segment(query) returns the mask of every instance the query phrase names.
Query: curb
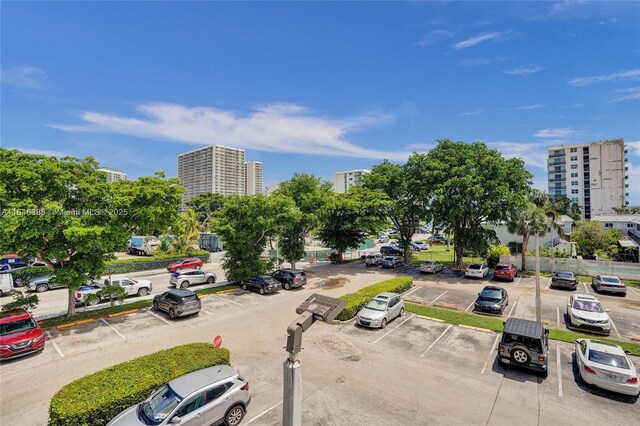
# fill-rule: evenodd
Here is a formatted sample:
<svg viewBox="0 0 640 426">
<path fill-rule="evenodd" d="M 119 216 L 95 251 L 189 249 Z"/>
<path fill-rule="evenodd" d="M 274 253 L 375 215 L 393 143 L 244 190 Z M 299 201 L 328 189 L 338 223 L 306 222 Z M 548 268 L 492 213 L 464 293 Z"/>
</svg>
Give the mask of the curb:
<svg viewBox="0 0 640 426">
<path fill-rule="evenodd" d="M 446 321 L 441 319 L 429 317 L 428 316 L 424 316 L 416 314 L 415 315 L 415 316 L 420 318 L 423 319 L 438 322 L 443 323 Z"/>
<path fill-rule="evenodd" d="M 141 309 L 131 309 L 133 310 L 124 311 L 112 314 L 108 314 L 107 317 L 111 318 L 125 315 L 132 313 L 138 312 Z"/>
<path fill-rule="evenodd" d="M 485 332 L 492 333 L 494 333 L 494 331 L 489 329 L 479 327 L 471 326 L 463 324 L 458 324 L 459 327 L 463 328 L 468 329 Z"/>
<path fill-rule="evenodd" d="M 356 321 L 356 317 L 354 317 L 350 319 L 345 321 L 335 320 L 332 321 L 332 325 L 344 325 L 349 324 Z"/>
<path fill-rule="evenodd" d="M 226 290 L 219 292 L 213 294 L 223 294 L 232 292 L 238 289 L 227 289 L 229 290 Z"/>
<path fill-rule="evenodd" d="M 630 337 L 630 340 L 640 342 L 640 338 L 636 337 L 632 337 L 631 339 Z"/>
<path fill-rule="evenodd" d="M 62 329 L 70 327 L 77 325 L 93 322 L 96 320 L 94 319 L 86 319 L 88 320 L 84 320 L 73 322 L 74 323 L 63 324 L 55 327 L 58 329 Z"/>
</svg>

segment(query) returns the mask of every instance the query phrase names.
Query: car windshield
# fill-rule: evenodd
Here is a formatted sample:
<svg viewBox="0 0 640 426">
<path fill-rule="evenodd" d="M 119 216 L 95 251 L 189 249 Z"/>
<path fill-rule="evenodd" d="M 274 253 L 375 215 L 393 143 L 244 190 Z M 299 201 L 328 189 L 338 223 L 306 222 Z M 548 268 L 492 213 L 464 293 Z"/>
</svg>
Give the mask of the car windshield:
<svg viewBox="0 0 640 426">
<path fill-rule="evenodd" d="M 35 328 L 36 326 L 35 322 L 30 318 L 26 318 L 19 320 L 0 324 L 0 335 L 3 336 L 26 331 Z"/>
<path fill-rule="evenodd" d="M 500 300 L 501 298 L 501 294 L 500 290 L 491 289 L 489 290 L 483 290 L 480 294 L 480 298 L 486 300 Z"/>
<path fill-rule="evenodd" d="M 587 300 L 575 299 L 573 304 L 573 308 L 578 310 L 590 312 L 601 313 L 605 312 L 602 306 L 599 302 L 591 301 Z"/>
<path fill-rule="evenodd" d="M 601 281 L 606 283 L 610 283 L 619 284 L 621 283 L 619 278 L 615 277 L 605 276 L 601 276 Z"/>
<path fill-rule="evenodd" d="M 558 272 L 557 274 L 556 272 L 556 277 L 566 279 L 573 279 L 574 277 L 573 273 L 571 272 Z"/>
<path fill-rule="evenodd" d="M 591 349 L 589 352 L 588 360 L 593 362 L 609 366 L 618 368 L 629 369 L 629 365 L 626 358 L 624 356 L 615 354 L 608 353 Z"/>
<path fill-rule="evenodd" d="M 473 264 L 469 265 L 468 269 L 481 269 L 481 265 L 479 264 Z"/>
<path fill-rule="evenodd" d="M 146 400 L 139 405 L 138 410 L 139 417 L 144 417 L 140 420 L 146 420 L 145 423 L 155 425 L 161 423 L 178 405 L 181 402 L 182 398 L 174 392 L 172 388 L 166 384 L 158 389 Z"/>
<path fill-rule="evenodd" d="M 495 269 L 496 271 L 499 270 L 506 270 L 510 269 L 509 265 L 497 265 Z"/>
<path fill-rule="evenodd" d="M 372 300 L 366 304 L 365 308 L 378 311 L 384 311 L 386 308 L 386 302 L 374 299 Z"/>
</svg>

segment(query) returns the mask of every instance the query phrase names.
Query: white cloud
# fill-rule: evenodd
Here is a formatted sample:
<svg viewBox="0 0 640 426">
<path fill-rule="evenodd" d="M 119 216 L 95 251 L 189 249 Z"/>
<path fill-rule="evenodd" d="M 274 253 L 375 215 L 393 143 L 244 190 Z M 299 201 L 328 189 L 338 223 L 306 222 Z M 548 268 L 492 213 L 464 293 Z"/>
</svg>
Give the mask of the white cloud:
<svg viewBox="0 0 640 426">
<path fill-rule="evenodd" d="M 20 66 L 8 69 L 5 69 L 0 72 L 0 79 L 2 83 L 10 86 L 37 89 L 42 88 L 46 82 L 48 77 L 44 71 L 38 67 L 28 66 Z"/>
<path fill-rule="evenodd" d="M 611 19 L 604 20 L 599 22 L 599 25 L 606 25 L 613 24 L 617 23 L 617 18 L 609 18 Z"/>
<path fill-rule="evenodd" d="M 460 114 L 463 116 L 469 116 L 476 115 L 487 112 L 515 111 L 524 110 L 531 110 L 540 108 L 544 105 L 538 104 L 532 104 L 534 105 L 529 105 L 514 107 L 503 108 L 489 109 L 479 109 L 467 112 Z"/>
<path fill-rule="evenodd" d="M 640 79 L 640 69 L 631 69 L 633 70 L 619 72 L 611 74 L 586 77 L 581 77 L 570 80 L 568 83 L 572 85 L 582 87 L 593 83 L 597 83 L 611 81 L 615 81 L 635 79 Z"/>
<path fill-rule="evenodd" d="M 521 66 L 508 70 L 503 70 L 504 73 L 514 75 L 524 75 L 524 76 L 535 73 L 543 69 L 542 67 L 537 67 L 539 66 L 533 67 L 528 68 L 526 67 Z"/>
<path fill-rule="evenodd" d="M 15 147 L 9 147 L 8 150 L 16 149 L 26 154 L 42 155 L 54 157 L 62 157 L 69 156 L 69 154 L 57 151 L 49 150 L 34 149 Z"/>
<path fill-rule="evenodd" d="M 446 30 L 433 30 L 412 44 L 414 46 L 424 47 L 435 44 L 441 40 L 446 38 L 450 38 L 454 37 L 454 33 Z"/>
<path fill-rule="evenodd" d="M 571 1 L 561 1 L 553 4 L 551 11 L 552 14 L 559 13 L 569 9 L 576 5 L 580 5 L 585 3 L 585 1 L 583 0 L 575 0 Z"/>
<path fill-rule="evenodd" d="M 471 66 L 486 65 L 491 64 L 497 62 L 502 62 L 511 59 L 511 57 L 503 56 L 498 56 L 488 57 L 480 56 L 482 57 L 471 58 L 460 61 L 459 64 L 465 66 Z"/>
<path fill-rule="evenodd" d="M 487 32 L 489 33 L 484 33 L 454 44 L 453 47 L 456 49 L 462 49 L 474 46 L 480 43 L 485 41 L 499 39 L 507 33 L 505 32 Z"/>
<path fill-rule="evenodd" d="M 626 100 L 631 100 L 640 99 L 640 86 L 638 87 L 631 88 L 625 89 L 618 89 L 614 91 L 614 92 L 622 94 L 622 96 L 618 96 L 609 102 L 616 102 Z"/>
<path fill-rule="evenodd" d="M 625 142 L 625 145 L 630 148 L 631 148 L 631 152 L 633 156 L 634 155 L 640 156 L 640 141 L 633 141 L 629 142 Z"/>
<path fill-rule="evenodd" d="M 524 160 L 526 165 L 546 170 L 547 166 L 547 150 L 546 145 L 539 143 L 523 143 L 503 141 L 499 141 L 495 142 L 485 142 L 491 148 L 496 149 L 506 158 L 520 158 Z"/>
<path fill-rule="evenodd" d="M 257 106 L 246 115 L 209 107 L 194 107 L 165 103 L 140 104 L 137 109 L 144 117 L 126 117 L 95 112 L 85 112 L 80 115 L 85 123 L 78 125 L 50 125 L 55 128 L 71 132 L 115 133 L 145 138 L 200 145 L 220 144 L 233 147 L 263 151 L 333 156 L 344 156 L 376 159 L 405 160 L 410 152 L 380 151 L 353 145 L 346 136 L 392 119 L 390 115 L 370 113 L 344 118 L 332 118 L 314 115 L 305 107 L 292 104 L 270 104 Z"/>
<path fill-rule="evenodd" d="M 571 136 L 576 131 L 571 128 L 557 128 L 555 129 L 542 129 L 536 132 L 535 137 L 546 138 L 565 138 Z"/>
</svg>

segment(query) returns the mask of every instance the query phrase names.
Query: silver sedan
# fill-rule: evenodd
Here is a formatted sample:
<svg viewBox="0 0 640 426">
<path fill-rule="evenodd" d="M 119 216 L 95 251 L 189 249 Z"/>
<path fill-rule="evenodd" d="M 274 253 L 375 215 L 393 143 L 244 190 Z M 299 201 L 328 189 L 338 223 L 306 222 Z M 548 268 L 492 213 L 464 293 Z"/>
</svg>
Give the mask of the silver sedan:
<svg viewBox="0 0 640 426">
<path fill-rule="evenodd" d="M 212 284 L 216 282 L 216 276 L 214 273 L 193 269 L 186 269 L 173 272 L 169 282 L 177 288 L 186 288 L 191 285 L 200 284 Z"/>
<path fill-rule="evenodd" d="M 601 292 L 606 292 L 618 294 L 626 295 L 627 291 L 625 284 L 621 282 L 621 281 L 618 277 L 612 276 L 599 275 L 592 278 L 592 283 L 596 291 Z"/>
</svg>

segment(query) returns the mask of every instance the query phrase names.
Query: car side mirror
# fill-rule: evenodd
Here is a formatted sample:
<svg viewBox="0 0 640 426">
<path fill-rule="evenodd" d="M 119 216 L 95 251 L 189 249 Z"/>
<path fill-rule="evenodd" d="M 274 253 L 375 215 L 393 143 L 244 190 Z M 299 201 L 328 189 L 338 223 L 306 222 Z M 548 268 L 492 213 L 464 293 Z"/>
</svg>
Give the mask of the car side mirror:
<svg viewBox="0 0 640 426">
<path fill-rule="evenodd" d="M 178 416 L 174 416 L 171 420 L 170 424 L 180 424 L 181 422 L 181 418 Z"/>
<path fill-rule="evenodd" d="M 545 334 L 548 335 L 549 334 L 549 330 L 547 329 L 545 329 Z"/>
<path fill-rule="evenodd" d="M 605 309 L 605 312 L 610 312 L 610 309 Z"/>
</svg>

